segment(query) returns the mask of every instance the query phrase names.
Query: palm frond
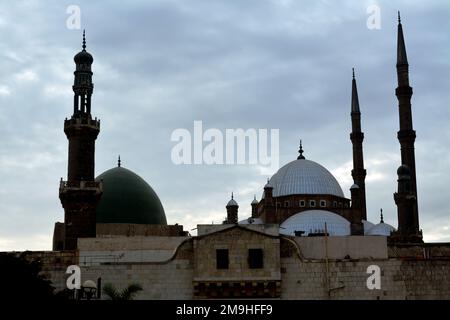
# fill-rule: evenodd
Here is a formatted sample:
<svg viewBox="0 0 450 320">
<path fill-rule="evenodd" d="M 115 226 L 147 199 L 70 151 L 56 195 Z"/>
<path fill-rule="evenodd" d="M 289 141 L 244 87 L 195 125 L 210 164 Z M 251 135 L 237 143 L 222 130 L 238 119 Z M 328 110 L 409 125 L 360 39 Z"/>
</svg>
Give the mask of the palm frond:
<svg viewBox="0 0 450 320">
<path fill-rule="evenodd" d="M 142 286 L 138 284 L 134 283 L 132 284 L 130 284 L 127 288 L 123 289 L 120 295 L 122 301 L 123 300 L 133 300 L 135 296 L 136 296 L 138 292 L 143 290 Z"/>
<path fill-rule="evenodd" d="M 107 297 L 108 295 L 109 300 L 120 300 L 121 297 L 120 296 L 118 290 L 110 283 L 108 283 L 103 286 L 103 292 Z"/>
</svg>

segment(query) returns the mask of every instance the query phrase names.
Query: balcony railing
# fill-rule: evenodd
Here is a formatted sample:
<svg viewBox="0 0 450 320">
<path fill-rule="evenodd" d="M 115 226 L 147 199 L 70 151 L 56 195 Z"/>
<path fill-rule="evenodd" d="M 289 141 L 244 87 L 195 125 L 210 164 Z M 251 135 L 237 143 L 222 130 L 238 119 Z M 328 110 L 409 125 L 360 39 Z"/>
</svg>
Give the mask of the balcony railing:
<svg viewBox="0 0 450 320">
<path fill-rule="evenodd" d="M 88 189 L 94 190 L 98 190 L 102 191 L 102 182 L 94 181 L 63 181 L 61 178 L 60 185 L 60 190 L 79 189 L 90 190 Z"/>
</svg>

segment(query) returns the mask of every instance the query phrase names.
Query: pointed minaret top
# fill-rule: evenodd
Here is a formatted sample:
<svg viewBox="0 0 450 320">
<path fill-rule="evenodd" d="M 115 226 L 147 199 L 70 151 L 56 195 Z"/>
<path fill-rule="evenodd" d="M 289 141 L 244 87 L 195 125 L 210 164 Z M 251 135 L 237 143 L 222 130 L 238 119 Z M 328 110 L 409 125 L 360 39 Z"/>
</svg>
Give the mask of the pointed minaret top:
<svg viewBox="0 0 450 320">
<path fill-rule="evenodd" d="M 384 223 L 383 216 L 383 209 L 380 209 L 380 223 Z"/>
<path fill-rule="evenodd" d="M 360 113 L 359 101 L 357 89 L 356 81 L 355 77 L 354 68 L 352 68 L 353 77 L 352 82 L 352 92 L 351 109 L 351 113 Z"/>
<path fill-rule="evenodd" d="M 121 159 L 119 154 L 118 159 L 118 167 L 121 167 Z"/>
<path fill-rule="evenodd" d="M 299 155 L 297 159 L 299 160 L 301 159 L 305 159 L 305 157 L 303 155 L 304 149 L 303 151 L 302 144 L 302 140 L 300 140 L 299 153 Z"/>
<path fill-rule="evenodd" d="M 397 66 L 402 65 L 408 65 L 407 55 L 406 53 L 406 49 L 403 32 L 402 26 L 400 18 L 400 12 L 398 12 L 398 28 L 397 49 Z"/>
<path fill-rule="evenodd" d="M 400 11 L 398 11 L 398 22 L 400 25 L 401 22 Z"/>
<path fill-rule="evenodd" d="M 234 199 L 234 195 L 232 191 L 231 196 L 232 201 Z"/>
<path fill-rule="evenodd" d="M 81 51 L 86 51 L 86 41 L 85 34 L 85 30 L 83 30 L 83 41 L 82 48 L 83 50 Z"/>
</svg>

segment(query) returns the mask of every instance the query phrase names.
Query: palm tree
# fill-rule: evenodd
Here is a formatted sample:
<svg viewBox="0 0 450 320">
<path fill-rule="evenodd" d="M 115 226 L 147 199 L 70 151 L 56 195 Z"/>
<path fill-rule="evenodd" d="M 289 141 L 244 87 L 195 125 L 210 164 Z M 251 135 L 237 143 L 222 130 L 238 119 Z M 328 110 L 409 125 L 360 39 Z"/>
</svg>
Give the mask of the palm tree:
<svg viewBox="0 0 450 320">
<path fill-rule="evenodd" d="M 103 286 L 103 292 L 108 296 L 109 300 L 133 300 L 139 291 L 142 291 L 143 289 L 141 285 L 135 283 L 131 284 L 127 287 L 122 290 L 118 290 L 113 284 L 109 283 L 108 283 Z"/>
</svg>

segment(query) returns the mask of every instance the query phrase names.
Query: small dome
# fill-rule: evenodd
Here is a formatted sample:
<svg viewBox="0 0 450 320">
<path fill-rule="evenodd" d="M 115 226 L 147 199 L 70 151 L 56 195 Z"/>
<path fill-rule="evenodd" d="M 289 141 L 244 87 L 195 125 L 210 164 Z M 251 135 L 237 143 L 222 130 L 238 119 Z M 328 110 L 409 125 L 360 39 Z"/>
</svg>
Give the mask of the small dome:
<svg viewBox="0 0 450 320">
<path fill-rule="evenodd" d="M 95 179 L 98 181 L 103 180 L 103 193 L 97 207 L 96 213 L 97 223 L 118 223 L 149 224 L 166 225 L 167 223 L 164 210 L 159 198 L 153 189 L 139 176 L 133 172 L 123 167 L 115 167 L 103 173 Z"/>
<path fill-rule="evenodd" d="M 353 184 L 350 188 L 350 190 L 355 189 L 359 189 L 359 186 L 357 184 Z"/>
<path fill-rule="evenodd" d="M 344 194 L 339 184 L 333 175 L 325 168 L 316 162 L 304 159 L 298 159 L 287 164 L 278 170 L 272 177 L 269 182 L 273 187 L 273 196 L 276 197 L 289 195 L 308 194 L 333 195 L 344 198 Z"/>
<path fill-rule="evenodd" d="M 273 188 L 272 184 L 271 184 L 269 179 L 268 178 L 266 185 L 265 183 L 264 189 L 271 188 Z"/>
<path fill-rule="evenodd" d="M 293 215 L 283 222 L 280 226 L 280 233 L 288 235 L 295 235 L 295 231 L 303 231 L 306 237 L 309 233 L 325 232 L 325 222 L 327 225 L 327 231 L 330 236 L 346 236 L 351 234 L 350 223 L 349 221 L 337 214 L 330 211 L 320 210 L 308 210 Z"/>
<path fill-rule="evenodd" d="M 238 207 L 238 203 L 234 200 L 234 196 L 232 191 L 231 198 L 227 204 L 226 207 L 230 207 L 235 206 L 233 207 Z"/>
<path fill-rule="evenodd" d="M 253 201 L 252 200 L 251 205 L 257 205 L 259 203 L 257 199 L 256 200 L 256 196 L 255 194 Z"/>
<path fill-rule="evenodd" d="M 84 63 L 92 64 L 93 62 L 93 58 L 91 54 L 84 50 L 82 51 L 81 51 L 74 56 L 74 60 L 76 64 L 86 64 Z"/>
<path fill-rule="evenodd" d="M 392 231 L 395 231 L 395 228 L 392 226 L 388 224 L 384 223 L 379 223 L 369 229 L 366 235 L 373 235 L 386 236 L 390 236 Z"/>
</svg>

